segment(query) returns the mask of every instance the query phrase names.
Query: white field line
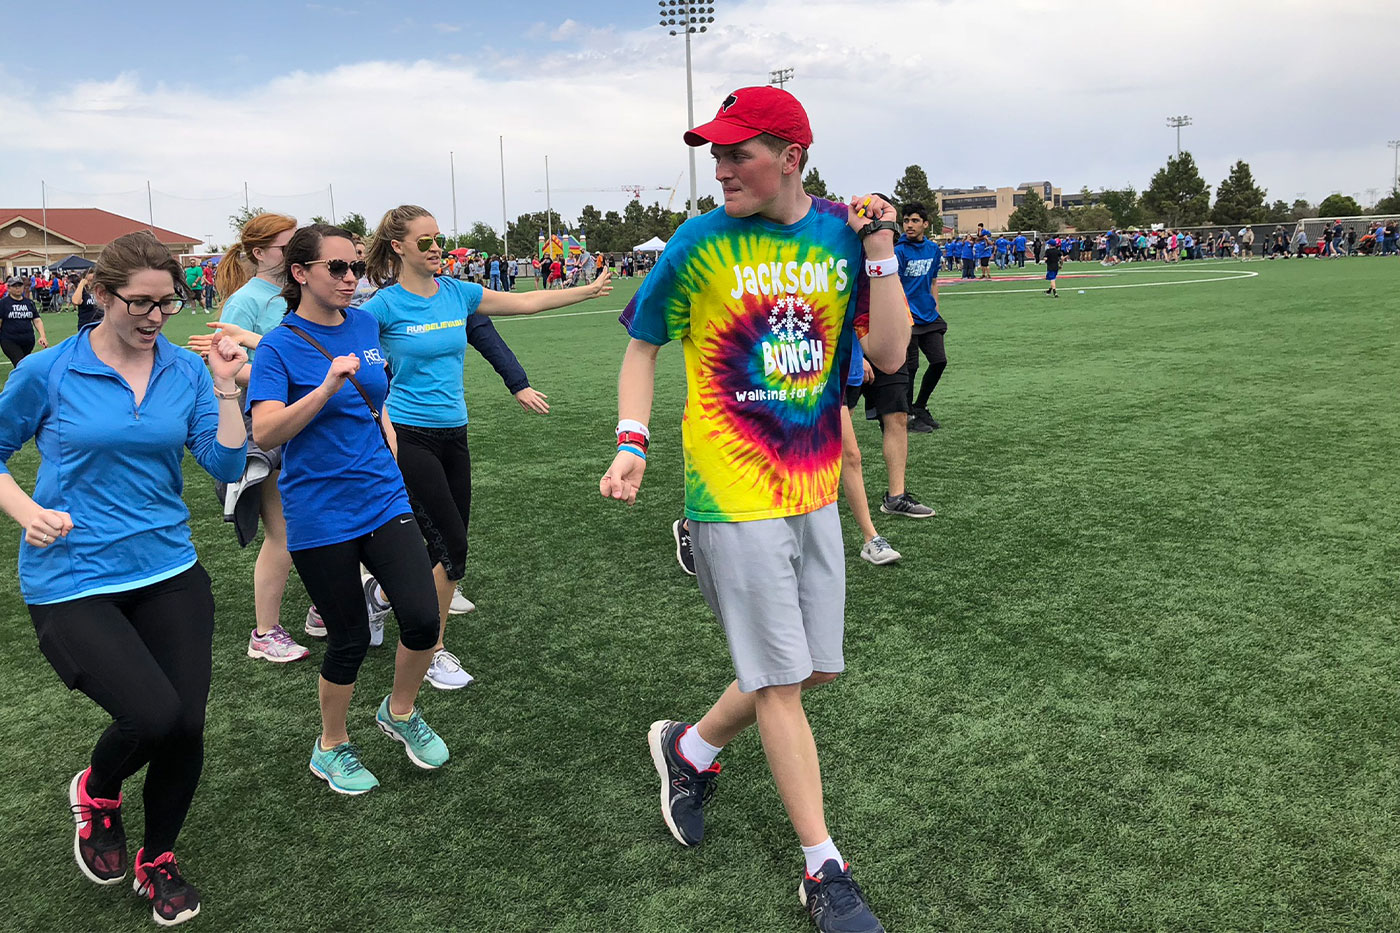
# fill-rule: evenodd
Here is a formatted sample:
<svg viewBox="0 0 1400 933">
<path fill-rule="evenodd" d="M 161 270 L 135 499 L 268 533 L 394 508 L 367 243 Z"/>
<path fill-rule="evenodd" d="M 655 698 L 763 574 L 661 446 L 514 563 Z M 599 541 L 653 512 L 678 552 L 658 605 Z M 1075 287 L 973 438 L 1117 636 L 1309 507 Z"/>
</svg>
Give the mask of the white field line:
<svg viewBox="0 0 1400 933">
<path fill-rule="evenodd" d="M 1256 277 L 1260 274 L 1256 271 L 1217 269 L 1214 277 L 1157 282 L 1108 285 L 1084 285 L 1083 290 L 1095 290 L 1168 286 L 1226 281 Z M 536 315 L 517 315 L 496 318 L 493 323 L 499 324 L 505 321 L 535 321 L 603 314 L 620 314 L 623 309 L 615 309 Z M 1030 293 L 1044 291 L 1039 288 L 1025 288 L 1003 289 L 988 291 L 974 287 L 965 292 L 959 291 L 948 293 L 940 297 L 972 295 Z M 1101 273 L 1097 272 L 1091 273 L 1096 277 L 1106 277 L 1125 274 L 1140 274 L 1169 271 L 1165 269 L 1140 269 L 1124 270 L 1112 269 Z M 1043 278 L 1027 276 L 1022 282 L 1044 282 Z"/>
<path fill-rule="evenodd" d="M 1259 276 L 1258 272 L 1246 270 L 1221 270 L 1215 270 L 1220 273 L 1217 277 L 1160 282 L 1107 285 L 1084 285 L 1082 290 L 1098 290 L 1169 286 L 1239 280 Z M 624 308 L 538 315 L 519 315 L 496 317 L 492 323 L 498 324 L 509 321 L 523 322 L 605 314 L 620 315 Z M 1036 293 L 1045 291 L 1037 287 L 1029 288 L 1001 289 L 990 291 L 978 289 L 969 290 L 966 294 L 971 295 Z M 1094 274 L 1105 276 L 1133 273 L 1161 272 L 1167 270 L 1134 269 L 1130 270 L 1117 270 Z M 0 360 L 0 366 L 12 366 L 8 360 Z M 1027 281 L 1043 282 L 1044 278 L 1036 279 L 1027 277 Z"/>
</svg>

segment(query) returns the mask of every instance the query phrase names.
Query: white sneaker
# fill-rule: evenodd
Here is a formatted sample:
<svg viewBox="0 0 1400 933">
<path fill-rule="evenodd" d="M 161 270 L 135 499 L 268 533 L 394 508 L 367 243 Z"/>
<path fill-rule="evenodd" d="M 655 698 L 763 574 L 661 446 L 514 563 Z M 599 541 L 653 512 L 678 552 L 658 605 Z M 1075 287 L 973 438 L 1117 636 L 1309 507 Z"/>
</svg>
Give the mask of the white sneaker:
<svg viewBox="0 0 1400 933">
<path fill-rule="evenodd" d="M 460 689 L 472 683 L 474 678 L 468 673 L 464 671 L 458 658 L 445 648 L 435 653 L 424 679 L 428 683 L 437 689 L 446 690 Z"/>
<path fill-rule="evenodd" d="M 456 615 L 468 613 L 474 611 L 476 607 L 474 603 L 466 597 L 459 590 L 454 592 L 449 609 L 449 614 Z"/>
<path fill-rule="evenodd" d="M 900 560 L 902 555 L 890 546 L 887 540 L 878 535 L 863 546 L 860 553 L 861 558 L 875 565 L 882 565 L 892 563 Z"/>
<path fill-rule="evenodd" d="M 391 607 L 382 589 L 372 575 L 365 572 L 362 576 L 362 586 L 364 591 L 370 629 L 370 647 L 378 647 L 383 645 L 385 621 Z"/>
<path fill-rule="evenodd" d="M 246 655 L 252 659 L 262 659 L 277 663 L 284 663 L 299 660 L 309 655 L 309 649 L 295 642 L 279 623 L 267 635 L 259 636 L 255 628 L 251 633 Z"/>
<path fill-rule="evenodd" d="M 304 626 L 305 634 L 310 637 L 317 638 L 325 638 L 327 634 L 326 628 L 317 608 L 313 604 L 308 610 Z"/>
</svg>

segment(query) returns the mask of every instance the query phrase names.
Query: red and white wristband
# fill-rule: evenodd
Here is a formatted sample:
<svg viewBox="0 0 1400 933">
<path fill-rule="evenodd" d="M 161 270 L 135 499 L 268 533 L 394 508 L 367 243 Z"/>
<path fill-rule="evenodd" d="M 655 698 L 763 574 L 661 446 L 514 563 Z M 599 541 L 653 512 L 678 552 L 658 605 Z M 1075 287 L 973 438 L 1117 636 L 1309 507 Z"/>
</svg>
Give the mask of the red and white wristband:
<svg viewBox="0 0 1400 933">
<path fill-rule="evenodd" d="M 618 423 L 616 430 L 617 446 L 618 451 L 626 451 L 646 461 L 649 444 L 649 431 L 646 426 L 632 419 L 624 419 Z"/>
<path fill-rule="evenodd" d="M 898 274 L 898 256 L 892 256 L 886 259 L 873 260 L 865 259 L 865 268 L 867 276 L 871 278 L 879 278 Z"/>
</svg>

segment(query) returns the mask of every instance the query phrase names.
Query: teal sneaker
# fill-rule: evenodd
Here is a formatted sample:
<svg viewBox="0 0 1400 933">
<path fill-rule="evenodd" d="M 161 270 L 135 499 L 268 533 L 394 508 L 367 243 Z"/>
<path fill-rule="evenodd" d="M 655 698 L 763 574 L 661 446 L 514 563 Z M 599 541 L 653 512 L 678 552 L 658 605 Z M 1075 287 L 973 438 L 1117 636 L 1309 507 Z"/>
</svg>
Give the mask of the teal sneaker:
<svg viewBox="0 0 1400 933">
<path fill-rule="evenodd" d="M 389 709 L 389 697 L 386 696 L 376 713 L 375 720 L 379 728 L 387 735 L 404 745 L 408 757 L 417 766 L 424 769 L 437 769 L 449 760 L 448 748 L 438 735 L 424 720 L 416 707 L 407 721 L 399 722 L 392 719 Z"/>
<path fill-rule="evenodd" d="M 326 781 L 333 791 L 346 795 L 358 795 L 366 793 L 379 785 L 379 781 L 361 762 L 358 749 L 349 742 L 342 743 L 329 750 L 322 750 L 318 736 L 314 744 L 309 766 L 312 773 Z"/>
</svg>

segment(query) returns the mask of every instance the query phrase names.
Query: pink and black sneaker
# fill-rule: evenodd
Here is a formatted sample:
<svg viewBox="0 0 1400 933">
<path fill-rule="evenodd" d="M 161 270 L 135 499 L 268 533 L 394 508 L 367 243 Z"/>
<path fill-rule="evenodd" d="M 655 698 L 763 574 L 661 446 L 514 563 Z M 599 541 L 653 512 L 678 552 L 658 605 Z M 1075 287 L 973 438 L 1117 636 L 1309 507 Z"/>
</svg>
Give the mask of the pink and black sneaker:
<svg viewBox="0 0 1400 933">
<path fill-rule="evenodd" d="M 144 861 L 145 852 L 144 847 L 137 851 L 133 887 L 133 891 L 151 901 L 153 921 L 162 926 L 174 926 L 192 918 L 200 912 L 200 899 L 198 890 L 184 879 L 180 872 L 176 859 L 172 852 L 164 852 L 151 862 Z"/>
<path fill-rule="evenodd" d="M 87 878 L 100 885 L 110 885 L 123 880 L 127 870 L 127 856 L 126 839 L 121 817 L 121 798 L 113 799 L 94 798 L 88 795 L 86 788 L 89 768 L 74 775 L 69 788 L 70 806 L 76 825 L 74 841 L 74 855 L 80 869 Z"/>
</svg>

